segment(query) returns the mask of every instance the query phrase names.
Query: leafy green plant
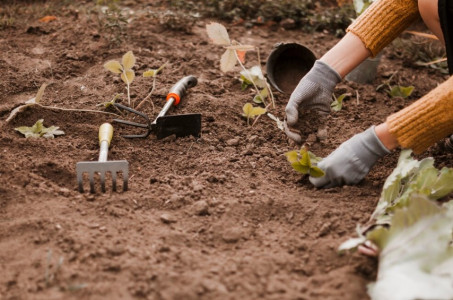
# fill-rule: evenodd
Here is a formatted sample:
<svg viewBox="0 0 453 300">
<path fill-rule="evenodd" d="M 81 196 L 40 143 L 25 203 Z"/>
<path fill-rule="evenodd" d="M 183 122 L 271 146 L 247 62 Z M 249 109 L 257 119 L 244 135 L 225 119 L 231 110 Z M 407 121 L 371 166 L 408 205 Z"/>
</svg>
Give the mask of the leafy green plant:
<svg viewBox="0 0 453 300">
<path fill-rule="evenodd" d="M 379 227 L 368 234 L 367 238 L 380 248 L 377 282 L 368 286 L 368 292 L 372 300 L 394 299 L 396 294 L 398 299 L 451 299 L 453 292 L 453 287 L 451 283 L 453 279 L 453 249 L 452 244 L 453 210 L 451 205 L 441 207 L 424 196 L 412 194 L 406 206 L 396 210 L 390 221 L 390 228 Z"/>
<path fill-rule="evenodd" d="M 104 66 L 105 69 L 115 74 L 121 74 L 120 76 L 123 81 L 126 85 L 128 101 L 129 106 L 131 105 L 130 94 L 130 86 L 132 82 L 135 78 L 135 73 L 132 69 L 136 63 L 136 59 L 132 51 L 128 51 L 122 58 L 121 63 L 116 60 L 111 60 L 105 63 Z"/>
<path fill-rule="evenodd" d="M 423 195 L 432 200 L 438 200 L 453 192 L 453 168 L 449 168 L 445 167 L 439 170 L 434 166 L 434 159 L 429 157 L 419 161 L 412 158 L 410 150 L 403 150 L 400 156 L 397 166 L 386 180 L 377 207 L 372 216 L 372 218 L 376 220 L 380 223 L 384 222 L 395 208 L 399 207 L 403 207 L 407 205 L 408 200 L 412 194 L 418 194 Z"/>
<path fill-rule="evenodd" d="M 293 168 L 293 169 L 302 174 L 307 174 L 313 177 L 321 177 L 325 175 L 324 171 L 315 165 L 323 158 L 318 157 L 304 147 L 302 147 L 299 152 L 296 150 L 285 153 L 285 155 Z"/>
<path fill-rule="evenodd" d="M 386 80 L 376 88 L 376 91 L 378 91 L 385 87 L 387 88 L 387 93 L 390 97 L 394 98 L 395 97 L 407 98 L 411 95 L 414 90 L 414 86 L 391 85 L 392 80 L 396 73 L 396 72 L 392 74 L 388 80 Z"/>
<path fill-rule="evenodd" d="M 255 88 L 256 94 L 253 101 L 263 103 L 266 105 L 265 100 L 267 97 L 271 97 L 272 106 L 275 107 L 274 98 L 270 86 L 264 78 L 260 65 L 259 49 L 250 45 L 243 45 L 234 40 L 230 40 L 230 38 L 226 28 L 222 25 L 218 23 L 213 22 L 206 25 L 206 30 L 209 37 L 215 45 L 223 46 L 226 50 L 221 57 L 220 64 L 220 68 L 224 73 L 232 71 L 237 64 L 239 64 L 243 70 L 240 75 L 241 75 L 240 79 L 242 83 L 242 87 L 244 88 L 251 84 Z M 258 64 L 247 70 L 244 65 L 246 53 L 253 50 L 257 51 L 258 58 Z"/>
<path fill-rule="evenodd" d="M 157 76 L 167 64 L 168 63 L 165 63 L 157 69 L 150 69 L 146 71 L 143 73 L 143 77 L 148 78 L 150 77 L 153 78 L 152 88 L 151 90 L 145 98 L 137 105 L 136 109 L 139 109 L 142 105 L 148 101 L 151 105 L 153 110 L 154 110 L 154 105 L 152 101 L 149 101 L 149 100 L 155 89 L 156 84 L 156 80 Z"/>
<path fill-rule="evenodd" d="M 250 125 L 250 124 L 249 120 L 255 118 L 253 117 L 259 116 L 266 113 L 268 111 L 264 108 L 260 107 L 253 107 L 253 105 L 249 103 L 246 103 L 243 107 L 243 116 L 247 118 L 247 124 Z"/>
<path fill-rule="evenodd" d="M 414 195 L 420 195 L 432 201 L 438 200 L 453 192 L 453 168 L 449 168 L 445 167 L 439 170 L 434 166 L 434 159 L 429 157 L 419 161 L 412 158 L 410 150 L 403 150 L 400 155 L 397 167 L 392 172 L 385 181 L 381 195 L 375 210 L 371 216 L 371 220 L 375 225 L 391 225 L 391 219 L 395 211 L 406 208 Z M 364 242 L 367 238 L 359 232 L 359 238 L 347 241 L 340 246 L 340 250 L 344 250 L 353 249 Z"/>
<path fill-rule="evenodd" d="M 20 132 L 21 133 L 26 137 L 24 138 L 37 138 L 41 137 L 48 138 L 53 138 L 56 136 L 65 134 L 64 131 L 60 130 L 59 127 L 55 126 L 48 127 L 48 128 L 43 125 L 44 120 L 40 119 L 32 126 L 31 127 L 23 126 L 15 128 L 15 130 Z"/>
<path fill-rule="evenodd" d="M 346 93 L 341 95 L 337 98 L 334 93 L 333 96 L 334 100 L 331 104 L 331 109 L 336 112 L 340 111 L 342 108 L 343 104 L 343 100 L 348 96 L 350 96 L 351 95 Z"/>
</svg>

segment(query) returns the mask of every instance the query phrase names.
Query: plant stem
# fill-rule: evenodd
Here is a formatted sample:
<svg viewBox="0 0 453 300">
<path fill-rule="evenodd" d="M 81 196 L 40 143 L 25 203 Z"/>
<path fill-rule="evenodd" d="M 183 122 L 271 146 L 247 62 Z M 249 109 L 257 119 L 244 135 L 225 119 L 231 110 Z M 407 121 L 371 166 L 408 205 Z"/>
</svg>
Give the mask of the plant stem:
<svg viewBox="0 0 453 300">
<path fill-rule="evenodd" d="M 235 55 L 237 60 L 242 68 L 246 73 L 250 75 L 248 70 L 245 67 L 242 63 L 237 54 L 237 52 L 238 51 L 234 50 Z M 250 76 L 250 78 L 249 78 L 253 85 L 256 91 L 257 95 L 261 94 L 260 93 L 259 89 L 258 88 L 253 80 L 254 79 Z M 262 99 L 264 104 L 266 105 L 265 101 L 263 100 L 265 99 Z"/>
<path fill-rule="evenodd" d="M 156 76 L 153 76 L 153 83 L 152 88 L 148 95 L 137 105 L 136 109 L 138 110 L 151 96 L 152 95 L 155 88 L 156 82 Z M 152 111 L 154 112 L 154 105 L 152 101 L 149 101 L 152 107 Z"/>
</svg>

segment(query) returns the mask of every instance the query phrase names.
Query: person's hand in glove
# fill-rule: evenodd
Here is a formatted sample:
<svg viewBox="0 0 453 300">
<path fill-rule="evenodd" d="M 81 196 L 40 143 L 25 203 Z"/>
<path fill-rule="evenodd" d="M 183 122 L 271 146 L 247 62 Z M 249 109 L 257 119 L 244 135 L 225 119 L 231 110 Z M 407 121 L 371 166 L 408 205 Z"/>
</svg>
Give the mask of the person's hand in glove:
<svg viewBox="0 0 453 300">
<path fill-rule="evenodd" d="M 341 76 L 332 68 L 327 64 L 321 61 L 317 60 L 312 68 L 301 80 L 291 95 L 285 110 L 286 116 L 285 131 L 288 137 L 300 143 L 301 139 L 300 135 L 289 129 L 297 123 L 300 109 L 308 109 L 315 110 L 322 113 L 329 113 L 332 100 L 332 94 L 335 87 L 341 80 Z"/>
<path fill-rule="evenodd" d="M 316 165 L 325 172 L 325 176 L 318 178 L 310 177 L 309 179 L 312 184 L 319 188 L 329 188 L 346 184 L 351 185 L 356 184 L 366 176 L 377 160 L 391 152 L 384 145 L 378 137 L 375 130 L 376 126 L 372 126 L 364 132 L 357 134 L 342 144 L 333 152 Z"/>
</svg>

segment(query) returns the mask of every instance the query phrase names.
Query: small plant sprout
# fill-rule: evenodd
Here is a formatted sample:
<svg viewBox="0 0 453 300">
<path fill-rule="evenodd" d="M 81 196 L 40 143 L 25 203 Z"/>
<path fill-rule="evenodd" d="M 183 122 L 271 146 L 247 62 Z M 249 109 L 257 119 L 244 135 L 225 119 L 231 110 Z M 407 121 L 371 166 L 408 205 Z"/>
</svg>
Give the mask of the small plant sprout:
<svg viewBox="0 0 453 300">
<path fill-rule="evenodd" d="M 148 70 L 143 73 L 143 77 L 147 78 L 152 76 L 153 80 L 152 86 L 151 90 L 145 98 L 137 105 L 136 109 L 139 109 L 143 104 L 147 102 L 153 93 L 155 89 L 156 83 L 156 78 L 159 73 L 164 69 L 167 64 L 168 63 L 165 63 L 157 69 L 152 69 Z M 148 101 L 151 105 L 154 112 L 154 105 L 152 101 Z"/>
<path fill-rule="evenodd" d="M 323 170 L 316 166 L 316 165 L 322 158 L 316 156 L 312 152 L 308 151 L 306 147 L 302 147 L 299 152 L 296 150 L 285 153 L 285 155 L 290 163 L 294 170 L 302 174 L 307 174 L 313 177 L 321 177 L 325 174 Z"/>
<path fill-rule="evenodd" d="M 385 81 L 376 88 L 376 92 L 382 89 L 383 87 L 387 87 L 387 92 L 389 96 L 393 98 L 395 97 L 408 98 L 412 93 L 414 89 L 414 86 L 407 86 L 407 87 L 399 85 L 395 85 L 393 86 L 390 84 L 392 80 L 396 73 L 396 72 L 391 75 L 389 79 Z"/>
<path fill-rule="evenodd" d="M 335 112 L 337 112 L 341 110 L 343 105 L 343 100 L 347 97 L 351 95 L 347 93 L 340 95 L 338 98 L 334 95 L 336 94 L 332 94 L 334 100 L 331 104 L 331 109 Z"/>
<path fill-rule="evenodd" d="M 24 138 L 37 138 L 41 137 L 48 138 L 53 138 L 56 136 L 65 134 L 64 131 L 60 130 L 58 126 L 53 126 L 46 128 L 43 124 L 44 119 L 40 119 L 32 126 L 31 127 L 23 126 L 15 128 L 15 130 L 19 131 L 21 133 L 26 137 Z"/>
<path fill-rule="evenodd" d="M 113 99 L 107 102 L 104 102 L 97 105 L 102 107 L 102 106 L 107 109 L 111 107 L 112 107 L 118 111 L 121 115 L 121 111 L 114 105 L 116 102 L 123 94 L 116 94 Z"/>
<path fill-rule="evenodd" d="M 249 103 L 246 103 L 243 107 L 243 116 L 247 118 L 247 124 L 250 125 L 250 121 L 249 121 L 252 117 L 252 120 L 255 116 L 259 116 L 266 113 L 268 111 L 264 108 L 260 107 L 253 107 L 253 105 Z"/>
<path fill-rule="evenodd" d="M 218 23 L 213 22 L 206 25 L 206 30 L 209 37 L 215 45 L 223 46 L 226 50 L 221 57 L 220 66 L 221 71 L 225 73 L 233 70 L 238 62 L 243 70 L 241 73 L 241 79 L 244 88 L 252 84 L 256 92 L 256 95 L 254 99 L 255 102 L 260 102 L 265 103 L 265 98 L 270 96 L 273 107 L 275 107 L 274 98 L 269 85 L 266 80 L 265 80 L 260 67 L 260 62 L 259 49 L 251 45 L 243 45 L 234 40 L 230 40 L 229 34 L 224 26 Z M 258 57 L 258 65 L 253 67 L 250 69 L 246 69 L 244 65 L 247 51 L 253 51 L 254 49 L 257 53 Z"/>
<path fill-rule="evenodd" d="M 130 86 L 135 77 L 135 73 L 132 69 L 136 63 L 136 59 L 132 51 L 128 51 L 127 53 L 123 55 L 121 63 L 116 60 L 110 60 L 104 64 L 104 68 L 111 72 L 115 74 L 121 74 L 121 78 L 126 85 L 129 106 L 131 105 L 130 94 Z"/>
</svg>

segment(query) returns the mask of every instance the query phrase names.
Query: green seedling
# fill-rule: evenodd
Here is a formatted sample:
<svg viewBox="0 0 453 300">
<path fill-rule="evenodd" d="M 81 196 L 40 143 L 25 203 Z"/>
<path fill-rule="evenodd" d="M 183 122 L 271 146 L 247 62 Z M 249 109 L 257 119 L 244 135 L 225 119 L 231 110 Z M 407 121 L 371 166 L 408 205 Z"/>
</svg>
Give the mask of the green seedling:
<svg viewBox="0 0 453 300">
<path fill-rule="evenodd" d="M 113 108 L 121 114 L 121 111 L 114 105 L 116 102 L 123 94 L 116 94 L 112 100 L 110 101 L 101 103 L 96 106 L 98 106 L 106 108 L 106 109 Z"/>
<path fill-rule="evenodd" d="M 343 104 L 343 100 L 348 96 L 350 96 L 351 95 L 346 93 L 341 95 L 337 98 L 334 93 L 333 95 L 332 93 L 334 100 L 331 104 L 331 109 L 336 112 L 340 111 L 342 108 Z"/>
<path fill-rule="evenodd" d="M 395 97 L 408 98 L 412 93 L 414 89 L 414 86 L 407 86 L 407 87 L 399 85 L 391 85 L 391 82 L 396 73 L 396 72 L 391 75 L 389 79 L 385 81 L 376 88 L 376 91 L 378 91 L 385 87 L 387 88 L 387 92 L 389 96 L 393 98 Z"/>
<path fill-rule="evenodd" d="M 391 87 L 388 93 L 392 98 L 397 97 L 408 98 L 412 93 L 414 89 L 414 86 L 409 86 L 405 87 L 405 86 L 396 85 L 396 86 Z"/>
<path fill-rule="evenodd" d="M 58 126 L 53 126 L 46 128 L 43 124 L 44 119 L 40 119 L 32 126 L 31 127 L 23 126 L 15 128 L 15 130 L 19 131 L 21 133 L 26 137 L 24 138 L 38 138 L 42 137 L 47 138 L 53 138 L 56 136 L 65 134 L 64 131 L 60 130 Z"/>
<path fill-rule="evenodd" d="M 321 177 L 325 175 L 324 171 L 315 165 L 323 158 L 318 157 L 304 147 L 302 147 L 299 152 L 296 150 L 285 153 L 285 155 L 290 163 L 294 170 L 302 174 L 307 174 L 313 177 Z"/>
<path fill-rule="evenodd" d="M 243 107 L 243 116 L 247 118 L 247 124 L 250 125 L 249 120 L 254 118 L 254 117 L 262 115 L 266 113 L 268 111 L 264 108 L 260 107 L 253 107 L 253 105 L 249 103 L 246 103 Z"/>
<path fill-rule="evenodd" d="M 136 59 L 132 51 L 128 51 L 127 53 L 123 55 L 121 63 L 116 60 L 111 60 L 105 63 L 104 66 L 105 69 L 115 74 L 121 74 L 121 78 L 126 85 L 128 101 L 128 105 L 131 106 L 130 93 L 130 86 L 135 77 L 135 73 L 132 69 L 136 63 Z"/>
<path fill-rule="evenodd" d="M 234 40 L 230 40 L 229 34 L 224 26 L 218 23 L 213 22 L 206 25 L 206 30 L 209 37 L 215 45 L 223 46 L 226 50 L 221 57 L 220 66 L 221 71 L 225 73 L 232 71 L 238 63 L 243 70 L 241 73 L 241 77 L 242 87 L 244 88 L 252 84 L 256 92 L 254 99 L 255 102 L 260 102 L 265 104 L 265 100 L 267 97 L 271 97 L 272 106 L 275 107 L 274 98 L 269 85 L 264 77 L 260 67 L 261 63 L 260 62 L 259 49 L 250 45 L 243 45 Z M 258 56 L 258 64 L 250 69 L 246 69 L 244 65 L 247 51 L 256 51 Z"/>
<path fill-rule="evenodd" d="M 156 83 L 156 78 L 157 76 L 167 64 L 168 63 L 165 63 L 157 69 L 151 69 L 143 73 L 143 77 L 147 78 L 152 77 L 153 79 L 152 89 L 151 90 L 145 98 L 137 105 L 136 109 L 138 109 L 145 103 L 149 100 L 155 89 Z M 148 101 L 151 105 L 154 112 L 154 105 L 152 101 Z"/>
</svg>

